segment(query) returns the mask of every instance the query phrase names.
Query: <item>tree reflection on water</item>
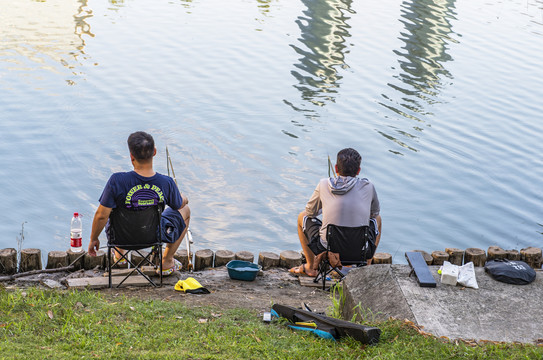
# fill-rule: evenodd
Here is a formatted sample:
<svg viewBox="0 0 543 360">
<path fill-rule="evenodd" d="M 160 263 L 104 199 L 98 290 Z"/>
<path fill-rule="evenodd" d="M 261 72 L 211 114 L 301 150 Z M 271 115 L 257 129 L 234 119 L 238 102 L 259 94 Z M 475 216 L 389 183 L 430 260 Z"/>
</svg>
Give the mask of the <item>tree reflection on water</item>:
<svg viewBox="0 0 543 360">
<path fill-rule="evenodd" d="M 447 53 L 449 42 L 458 42 L 451 37 L 452 29 L 451 20 L 455 20 L 454 5 L 454 0 L 414 0 L 403 2 L 402 7 L 402 14 L 400 20 L 404 25 L 405 30 L 399 38 L 404 44 L 401 49 L 393 50 L 397 56 L 401 71 L 393 77 L 396 81 L 386 84 L 393 90 L 390 95 L 382 94 L 384 100 L 380 104 L 392 112 L 400 125 L 389 125 L 394 131 L 391 135 L 379 130 L 380 134 L 404 148 L 417 152 L 412 143 L 418 139 L 418 134 L 431 125 L 430 119 L 433 115 L 430 108 L 441 101 L 438 99 L 441 88 L 454 76 L 443 66 L 448 62 L 453 61 L 452 57 Z M 404 126 L 406 118 L 408 126 Z M 396 154 L 402 153 L 390 150 Z"/>
<path fill-rule="evenodd" d="M 455 18 L 454 0 L 411 0 L 402 2 L 400 21 L 404 26 L 399 38 L 402 43 L 401 48 L 393 50 L 399 65 L 398 72 L 387 85 L 379 104 L 388 110 L 387 118 L 392 118 L 394 122 L 385 125 L 389 130 L 376 130 L 380 134 L 402 148 L 414 151 L 419 151 L 415 147 L 421 132 L 431 125 L 432 107 L 440 102 L 438 93 L 454 77 L 445 67 L 446 62 L 454 61 L 448 52 L 449 44 L 458 42 L 452 36 L 452 22 Z M 321 112 L 320 108 L 336 101 L 342 81 L 342 69 L 349 68 L 345 58 L 349 51 L 346 41 L 351 35 L 349 21 L 354 12 L 351 8 L 352 0 L 301 0 L 306 8 L 296 21 L 301 31 L 301 35 L 297 43 L 290 46 L 300 55 L 291 72 L 298 82 L 294 86 L 300 93 L 303 101 L 299 103 L 283 100 L 297 112 L 305 113 L 308 118 L 317 118 Z M 394 153 L 401 154 L 398 150 L 389 150 Z"/>
<path fill-rule="evenodd" d="M 346 38 L 350 37 L 349 31 L 350 27 L 346 22 L 351 18 L 347 15 L 354 12 L 351 9 L 352 0 L 301 0 L 307 8 L 296 21 L 301 31 L 301 36 L 298 40 L 304 46 L 290 45 L 300 55 L 299 62 L 293 65 L 298 69 L 290 72 L 299 81 L 294 87 L 299 90 L 304 101 L 299 107 L 286 100 L 284 101 L 296 111 L 308 112 L 308 116 L 318 116 L 318 112 L 313 109 L 306 107 L 306 102 L 319 107 L 325 106 L 329 102 L 334 102 L 339 89 L 342 77 L 338 72 L 338 68 L 345 68 Z"/>
</svg>

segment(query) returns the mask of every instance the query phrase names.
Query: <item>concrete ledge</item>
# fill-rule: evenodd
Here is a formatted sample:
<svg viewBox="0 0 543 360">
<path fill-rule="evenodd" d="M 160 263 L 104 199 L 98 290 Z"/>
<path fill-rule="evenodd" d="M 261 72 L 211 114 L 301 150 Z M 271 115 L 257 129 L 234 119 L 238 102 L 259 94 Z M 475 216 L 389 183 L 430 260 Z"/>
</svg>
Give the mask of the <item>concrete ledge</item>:
<svg viewBox="0 0 543 360">
<path fill-rule="evenodd" d="M 393 270 L 399 265 L 382 264 L 368 266 L 350 271 L 344 281 L 345 305 L 343 309 L 343 314 L 345 319 L 351 319 L 355 312 L 354 308 L 359 304 L 363 311 L 368 309 L 371 310 L 376 319 L 385 320 L 391 317 L 415 321 L 415 318 L 403 293 L 397 282 L 396 276 Z"/>
<path fill-rule="evenodd" d="M 437 288 L 423 288 L 419 286 L 414 275 L 409 277 L 410 269 L 409 265 L 373 265 L 352 270 L 344 281 L 345 306 L 343 310 L 344 317 L 350 319 L 356 311 L 362 316 L 368 308 L 375 317 L 382 319 L 390 317 L 410 320 L 423 327 L 426 332 L 452 339 L 467 339 L 532 343 L 543 337 L 543 309 L 540 302 L 543 297 L 543 286 L 542 273 L 538 270 L 536 280 L 528 285 L 513 285 L 495 281 L 480 268 L 475 269 L 479 289 L 464 288 L 459 286 L 442 285 L 437 271 L 440 266 L 430 266 L 430 270 L 437 283 Z M 360 303 L 361 311 L 354 308 Z"/>
</svg>

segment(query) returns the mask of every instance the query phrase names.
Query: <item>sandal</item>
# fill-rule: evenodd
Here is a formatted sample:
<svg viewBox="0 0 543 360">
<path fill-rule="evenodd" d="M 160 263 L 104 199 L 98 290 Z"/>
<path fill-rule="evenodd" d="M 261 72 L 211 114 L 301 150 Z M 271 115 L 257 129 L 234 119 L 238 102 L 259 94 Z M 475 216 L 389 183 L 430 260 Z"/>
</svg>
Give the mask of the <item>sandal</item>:
<svg viewBox="0 0 543 360">
<path fill-rule="evenodd" d="M 119 258 L 117 257 L 119 253 L 118 254 L 118 250 L 113 250 L 112 253 L 114 259 L 113 262 L 115 264 L 118 266 L 122 266 L 127 264 L 127 260 L 124 257 L 119 260 Z"/>
<path fill-rule="evenodd" d="M 171 275 L 174 271 L 179 271 L 182 269 L 182 265 L 178 260 L 174 259 L 174 266 L 168 269 L 163 269 L 162 272 L 162 276 L 167 276 Z M 158 270 L 157 271 L 158 273 Z"/>
<path fill-rule="evenodd" d="M 291 268 L 289 271 L 291 274 L 299 276 L 314 277 L 317 275 L 311 275 L 306 272 L 305 264 L 299 265 L 301 266 Z"/>
</svg>

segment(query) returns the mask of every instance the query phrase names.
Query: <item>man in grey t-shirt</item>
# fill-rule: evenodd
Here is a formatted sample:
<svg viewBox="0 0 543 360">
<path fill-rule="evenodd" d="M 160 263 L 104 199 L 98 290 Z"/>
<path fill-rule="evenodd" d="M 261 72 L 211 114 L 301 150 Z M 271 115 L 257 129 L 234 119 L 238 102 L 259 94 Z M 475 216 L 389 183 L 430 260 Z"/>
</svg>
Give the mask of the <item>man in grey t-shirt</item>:
<svg viewBox="0 0 543 360">
<path fill-rule="evenodd" d="M 340 151 L 337 155 L 337 162 L 335 168 L 338 174 L 337 178 L 327 178 L 320 180 L 305 208 L 298 216 L 298 234 L 307 263 L 289 270 L 293 274 L 301 275 L 316 276 L 317 272 L 313 268 L 315 256 L 326 250 L 327 245 L 326 238 L 326 229 L 329 224 L 352 227 L 363 226 L 374 226 L 376 231 L 375 246 L 379 244 L 381 228 L 380 205 L 374 186 L 368 179 L 356 177 L 360 172 L 361 156 L 357 151 L 351 148 L 347 148 Z M 322 221 L 316 217 L 322 214 Z"/>
</svg>

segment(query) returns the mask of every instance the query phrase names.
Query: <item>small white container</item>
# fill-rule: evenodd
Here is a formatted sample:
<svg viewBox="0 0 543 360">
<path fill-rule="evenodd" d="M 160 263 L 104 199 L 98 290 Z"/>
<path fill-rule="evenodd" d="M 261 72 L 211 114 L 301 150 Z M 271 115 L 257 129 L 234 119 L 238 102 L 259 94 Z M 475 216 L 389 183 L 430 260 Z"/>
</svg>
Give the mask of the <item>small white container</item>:
<svg viewBox="0 0 543 360">
<path fill-rule="evenodd" d="M 445 260 L 441 270 L 442 271 L 441 276 L 441 283 L 444 284 L 451 285 L 455 286 L 457 283 L 459 271 L 459 266 L 455 265 L 452 264 L 446 261 Z"/>
</svg>

